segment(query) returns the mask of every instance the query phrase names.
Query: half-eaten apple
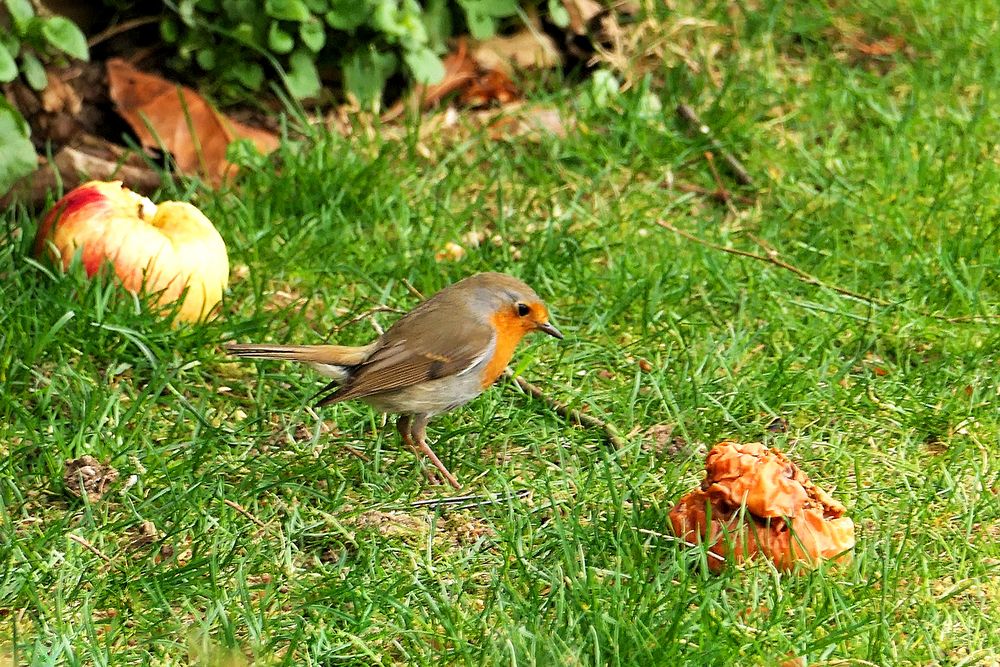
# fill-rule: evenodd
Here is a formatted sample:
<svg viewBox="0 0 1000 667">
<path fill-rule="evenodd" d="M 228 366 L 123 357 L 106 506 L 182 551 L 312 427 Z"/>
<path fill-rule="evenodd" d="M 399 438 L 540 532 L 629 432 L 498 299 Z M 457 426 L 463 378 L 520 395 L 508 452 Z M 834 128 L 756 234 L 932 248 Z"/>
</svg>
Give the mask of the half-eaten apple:
<svg viewBox="0 0 1000 667">
<path fill-rule="evenodd" d="M 65 267 L 69 266 L 76 252 L 80 252 L 83 266 L 88 276 L 92 276 L 109 263 L 123 286 L 134 293 L 144 292 L 156 295 L 160 305 L 175 303 L 183 294 L 184 300 L 177 311 L 177 317 L 186 321 L 197 321 L 208 317 L 219 302 L 228 283 L 229 265 L 225 243 L 213 225 L 201 211 L 189 203 L 170 201 L 156 205 L 150 200 L 124 187 L 120 181 L 110 182 L 92 181 L 75 188 L 58 201 L 39 227 L 34 244 L 34 254 L 39 255 L 49 247 Z"/>
</svg>

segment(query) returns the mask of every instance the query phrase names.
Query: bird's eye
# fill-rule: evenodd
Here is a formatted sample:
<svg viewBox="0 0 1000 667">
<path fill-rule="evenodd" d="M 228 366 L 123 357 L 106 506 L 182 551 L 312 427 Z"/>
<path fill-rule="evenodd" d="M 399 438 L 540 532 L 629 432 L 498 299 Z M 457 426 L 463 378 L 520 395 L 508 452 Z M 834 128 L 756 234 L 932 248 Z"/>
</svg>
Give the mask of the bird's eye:
<svg viewBox="0 0 1000 667">
<path fill-rule="evenodd" d="M 531 313 L 531 308 L 526 304 L 522 303 L 518 303 L 516 307 L 517 308 L 517 312 L 520 317 L 525 317 Z"/>
</svg>

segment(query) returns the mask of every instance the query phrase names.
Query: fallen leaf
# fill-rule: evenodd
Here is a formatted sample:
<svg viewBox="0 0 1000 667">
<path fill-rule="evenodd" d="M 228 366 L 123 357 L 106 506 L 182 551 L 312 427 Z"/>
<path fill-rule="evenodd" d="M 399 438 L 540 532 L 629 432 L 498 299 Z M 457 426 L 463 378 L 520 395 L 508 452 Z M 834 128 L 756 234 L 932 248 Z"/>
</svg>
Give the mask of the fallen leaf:
<svg viewBox="0 0 1000 667">
<path fill-rule="evenodd" d="M 866 42 L 858 40 L 853 43 L 853 47 L 860 53 L 867 56 L 876 57 L 882 57 L 892 55 L 904 48 L 906 44 L 905 40 L 901 37 L 897 36 L 889 36 L 870 42 Z"/>
<path fill-rule="evenodd" d="M 145 148 L 162 148 L 170 152 L 181 172 L 187 174 L 200 173 L 216 186 L 233 173 L 235 168 L 226 158 L 227 146 L 236 139 L 248 139 L 263 153 L 271 152 L 278 146 L 278 139 L 274 134 L 235 121 L 218 112 L 195 91 L 162 78 L 136 69 L 123 60 L 115 58 L 107 62 L 110 95 L 116 106 L 116 110 L 129 124 Z"/>
<path fill-rule="evenodd" d="M 495 140 L 502 140 L 523 137 L 534 140 L 540 140 L 543 135 L 552 135 L 558 138 L 564 138 L 567 134 L 569 128 L 575 128 L 575 120 L 571 117 L 564 117 L 556 107 L 536 106 L 525 106 L 520 108 L 506 109 L 506 113 L 490 118 L 487 124 L 490 137 Z"/>
<path fill-rule="evenodd" d="M 464 87 L 477 75 L 478 69 L 476 61 L 469 56 L 465 39 L 460 39 L 454 52 L 450 53 L 444 60 L 445 75 L 439 83 L 422 86 L 418 86 L 414 93 L 425 109 L 433 106 L 446 96 Z"/>
<path fill-rule="evenodd" d="M 766 427 L 766 431 L 773 433 L 787 433 L 789 426 L 787 420 L 779 416 L 774 418 Z"/>
<path fill-rule="evenodd" d="M 643 434 L 643 449 L 672 457 L 677 457 L 687 450 L 691 450 L 686 440 L 680 435 L 674 435 L 674 424 L 656 424 L 648 428 Z"/>
<path fill-rule="evenodd" d="M 495 104 L 504 105 L 519 99 L 520 93 L 507 74 L 499 69 L 493 69 L 471 80 L 460 96 L 460 100 L 463 105 L 471 107 L 483 107 Z"/>
<path fill-rule="evenodd" d="M 66 82 L 61 76 L 62 72 L 50 69 L 46 71 L 47 77 L 47 85 L 40 95 L 42 107 L 47 113 L 58 113 L 63 112 L 73 115 L 79 114 L 82 108 L 82 102 L 75 89 Z"/>
<path fill-rule="evenodd" d="M 92 456 L 85 455 L 80 458 L 66 461 L 63 479 L 66 491 L 72 495 L 79 498 L 86 496 L 90 502 L 94 502 L 100 499 L 117 479 L 119 474 L 117 470 L 109 465 L 105 465 Z"/>
<path fill-rule="evenodd" d="M 397 118 L 408 108 L 412 111 L 432 108 L 451 94 L 459 93 L 459 102 L 465 107 L 482 107 L 494 104 L 507 104 L 520 98 L 520 93 L 507 74 L 501 70 L 483 68 L 469 53 L 465 39 L 459 39 L 456 49 L 444 59 L 445 74 L 441 81 L 435 84 L 417 85 L 407 99 L 399 101 L 380 118 L 384 124 Z"/>
<path fill-rule="evenodd" d="M 569 29 L 577 35 L 583 35 L 587 30 L 587 25 L 594 16 L 601 12 L 602 8 L 600 4 L 594 0 L 561 0 L 570 17 Z"/>
<path fill-rule="evenodd" d="M 498 69 L 508 73 L 515 69 L 549 69 L 561 65 L 561 57 L 553 39 L 541 31 L 527 28 L 511 36 L 497 36 L 479 43 L 473 50 L 473 57 L 482 69 L 489 71 Z"/>
</svg>

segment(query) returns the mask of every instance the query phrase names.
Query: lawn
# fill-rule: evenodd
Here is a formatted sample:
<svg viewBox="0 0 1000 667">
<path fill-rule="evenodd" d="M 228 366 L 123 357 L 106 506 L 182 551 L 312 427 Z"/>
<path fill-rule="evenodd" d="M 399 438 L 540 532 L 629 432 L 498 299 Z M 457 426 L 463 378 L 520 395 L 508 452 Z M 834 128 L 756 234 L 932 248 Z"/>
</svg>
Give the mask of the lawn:
<svg viewBox="0 0 1000 667">
<path fill-rule="evenodd" d="M 245 171 L 237 192 L 171 185 L 161 197 L 195 201 L 221 229 L 234 269 L 221 317 L 205 325 L 172 327 L 109 284 L 61 274 L 28 256 L 37 217 L 20 208 L 0 213 L 0 664 L 775 665 L 793 657 L 808 665 L 998 665 L 1000 604 L 1000 69 L 995 2 L 887 2 L 828 9 L 825 3 L 694 3 L 661 13 L 663 57 L 605 108 L 587 102 L 588 84 L 539 79 L 529 104 L 553 105 L 578 121 L 564 135 L 493 137 L 472 127 L 432 132 L 358 131 L 350 138 L 320 133 Z M 486 269 L 523 277 L 546 300 L 566 340 L 535 336 L 515 355 L 514 370 L 556 399 L 616 425 L 625 445 L 615 450 L 601 429 L 582 428 L 508 380 L 430 425 L 429 440 L 474 499 L 445 504 L 453 489 L 430 486 L 389 423 L 360 403 L 311 408 L 321 377 L 287 362 L 233 362 L 221 349 L 225 340 L 363 344 L 402 312 L 450 282 Z M 702 553 L 670 540 L 667 512 L 700 479 L 706 449 L 723 437 L 778 446 L 845 504 L 858 529 L 852 561 L 795 576 L 758 562 L 708 574 Z M 704 137 L 692 134 L 672 113 L 680 100 L 694 106 L 722 144 L 741 158 L 756 181 L 756 198 L 724 204 L 681 185 L 716 188 Z M 120 479 L 100 501 L 67 494 L 64 463 L 87 453 L 118 469 Z M 740 249 L 796 267 L 817 281 L 770 263 L 719 249 Z M 466 248 L 463 258 L 434 258 L 451 241 Z M 755 194 L 722 171 L 721 182 L 745 198 Z M 712 246 L 658 226 L 660 220 Z M 647 87 L 664 109 L 651 111 Z"/>
</svg>

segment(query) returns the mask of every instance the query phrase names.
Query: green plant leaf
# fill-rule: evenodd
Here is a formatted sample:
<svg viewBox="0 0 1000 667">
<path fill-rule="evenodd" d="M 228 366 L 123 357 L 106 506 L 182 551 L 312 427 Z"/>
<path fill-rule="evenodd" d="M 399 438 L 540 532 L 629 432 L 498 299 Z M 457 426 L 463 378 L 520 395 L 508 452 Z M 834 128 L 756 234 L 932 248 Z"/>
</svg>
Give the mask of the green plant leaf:
<svg viewBox="0 0 1000 667">
<path fill-rule="evenodd" d="M 471 36 L 476 39 L 481 40 L 487 39 L 495 35 L 496 25 L 494 18 L 486 14 L 473 11 L 467 11 L 466 16 L 466 20 Z"/>
<path fill-rule="evenodd" d="M 270 25 L 268 33 L 268 44 L 270 49 L 275 53 L 284 54 L 290 53 L 294 47 L 294 39 L 290 34 L 282 30 L 278 22 L 274 21 Z"/>
<path fill-rule="evenodd" d="M 286 75 L 286 84 L 291 94 L 298 99 L 314 97 L 320 92 L 321 86 L 319 75 L 314 62 L 312 54 L 305 50 L 299 49 L 289 57 L 289 68 Z"/>
<path fill-rule="evenodd" d="M 47 85 L 47 75 L 43 65 L 34 53 L 30 51 L 25 51 L 21 56 L 21 72 L 31 88 L 37 91 L 43 90 Z"/>
<path fill-rule="evenodd" d="M 75 58 L 86 61 L 90 59 L 86 38 L 81 30 L 69 19 L 59 16 L 53 16 L 45 19 L 42 25 L 41 32 L 49 44 Z"/>
<path fill-rule="evenodd" d="M 12 81 L 18 77 L 18 69 L 15 61 L 11 54 L 4 45 L 0 44 L 0 82 L 6 83 Z"/>
<path fill-rule="evenodd" d="M 495 18 L 502 18 L 514 16 L 518 13 L 518 4 L 517 0 L 459 0 L 459 4 L 468 12 L 473 11 L 480 14 Z"/>
<path fill-rule="evenodd" d="M 561 28 L 565 28 L 569 26 L 570 22 L 570 17 L 569 13 L 561 0 L 548 0 L 548 9 L 549 15 L 554 24 Z"/>
<path fill-rule="evenodd" d="M 345 59 L 342 66 L 345 88 L 356 97 L 362 106 L 370 109 L 379 101 L 386 81 L 395 72 L 398 65 L 397 57 L 390 53 L 380 53 L 372 47 L 354 52 Z"/>
<path fill-rule="evenodd" d="M 4 0 L 7 7 L 15 27 L 19 33 L 23 33 L 26 26 L 35 15 L 33 7 L 30 0 Z"/>
<path fill-rule="evenodd" d="M 21 40 L 11 33 L 9 32 L 0 32 L 0 47 L 4 47 L 13 58 L 20 52 L 21 44 Z"/>
<path fill-rule="evenodd" d="M 436 83 L 442 80 L 445 74 L 444 64 L 440 58 L 428 48 L 423 47 L 404 53 L 404 60 L 417 82 L 423 84 Z"/>
<path fill-rule="evenodd" d="M 402 5 L 392 16 L 393 23 L 391 29 L 405 47 L 409 49 L 413 49 L 426 44 L 428 40 L 423 19 L 423 11 L 417 0 L 403 0 Z"/>
<path fill-rule="evenodd" d="M 17 180 L 30 173 L 36 168 L 37 160 L 34 148 L 29 138 L 30 129 L 24 119 L 16 109 L 8 103 L 4 97 L 0 96 L 0 144 L 4 147 L 0 154 L 0 195 L 6 194 Z"/>
<path fill-rule="evenodd" d="M 244 87 L 250 90 L 259 90 L 264 80 L 264 72 L 261 66 L 256 63 L 243 61 L 232 66 L 227 73 L 231 78 L 236 80 Z"/>
<path fill-rule="evenodd" d="M 299 22 L 308 20 L 311 16 L 309 9 L 301 0 L 266 0 L 265 5 L 265 12 L 273 18 Z"/>
<path fill-rule="evenodd" d="M 259 9 L 259 4 L 251 0 L 222 0 L 221 6 L 224 12 L 231 18 L 236 21 L 248 20 L 255 15 L 255 10 Z"/>
<path fill-rule="evenodd" d="M 180 0 L 177 8 L 177 12 L 183 23 L 191 27 L 195 27 L 195 18 L 194 16 L 195 4 L 194 0 Z"/>
<path fill-rule="evenodd" d="M 333 28 L 351 32 L 367 22 L 372 12 L 372 7 L 370 3 L 356 0 L 330 0 L 331 10 L 325 14 L 325 19 L 328 25 Z"/>
<path fill-rule="evenodd" d="M 215 68 L 216 62 L 216 54 L 214 49 L 210 48 L 202 48 L 197 51 L 195 58 L 200 67 L 205 70 L 211 70 Z"/>
<path fill-rule="evenodd" d="M 301 40 L 311 51 L 316 52 L 320 51 L 323 47 L 325 43 L 325 28 L 322 22 L 314 18 L 301 24 L 299 30 L 299 35 Z"/>
<path fill-rule="evenodd" d="M 330 6 L 328 0 L 303 0 L 312 14 L 316 15 L 320 15 L 329 10 Z"/>
<path fill-rule="evenodd" d="M 446 50 L 447 40 L 451 37 L 453 30 L 451 11 L 447 0 L 429 0 L 422 15 L 428 42 L 428 46 L 436 52 L 441 53 Z"/>
<path fill-rule="evenodd" d="M 179 37 L 179 29 L 176 21 L 170 18 L 166 18 L 160 22 L 160 34 L 164 41 L 171 44 L 175 43 Z"/>
<path fill-rule="evenodd" d="M 258 44 L 254 28 L 251 24 L 244 22 L 240 22 L 235 28 L 233 32 L 235 39 L 245 44 L 253 46 L 258 46 Z"/>
</svg>

